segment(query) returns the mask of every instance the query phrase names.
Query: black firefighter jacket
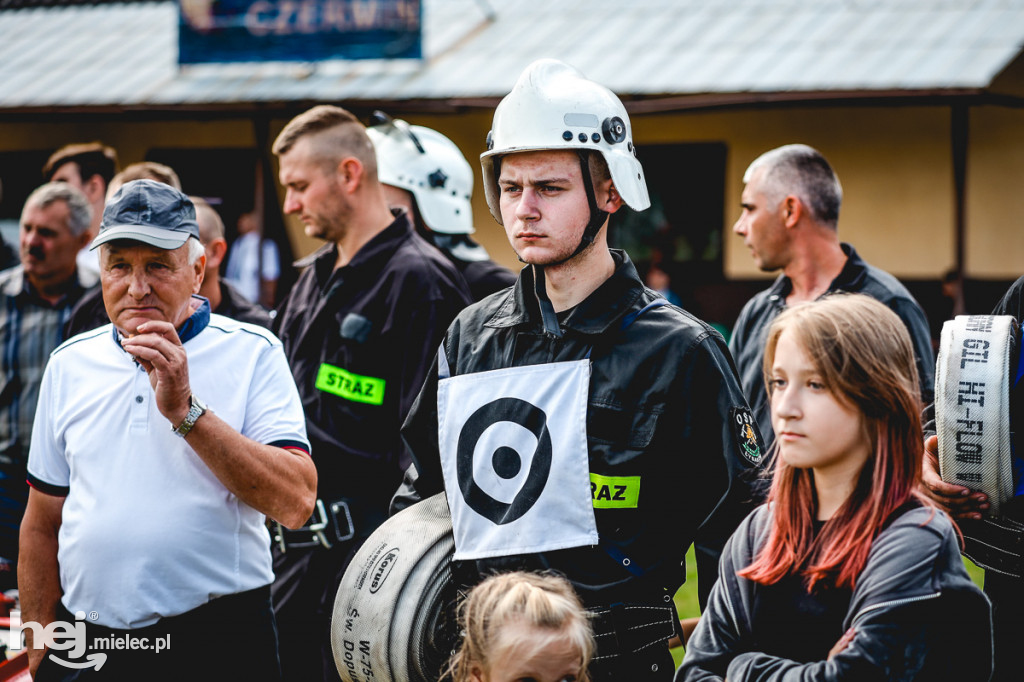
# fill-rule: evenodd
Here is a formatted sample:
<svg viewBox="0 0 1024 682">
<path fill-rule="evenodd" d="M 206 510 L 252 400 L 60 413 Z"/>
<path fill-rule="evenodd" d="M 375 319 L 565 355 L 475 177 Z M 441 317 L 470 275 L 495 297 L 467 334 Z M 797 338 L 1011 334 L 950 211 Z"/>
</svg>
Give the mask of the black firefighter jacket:
<svg viewBox="0 0 1024 682">
<path fill-rule="evenodd" d="M 442 254 L 415 234 L 404 214 L 398 215 L 392 224 L 362 247 L 347 265 L 336 269 L 337 248 L 332 243 L 301 262 L 308 266 L 278 309 L 273 329 L 282 341 L 303 403 L 314 462 L 318 471 L 318 496 L 328 501 L 343 496 L 356 502 L 355 514 L 367 506 L 379 512 L 376 524 L 385 518 L 388 500 L 401 479 L 400 457 L 403 452 L 399 430 L 422 382 L 437 344 L 456 313 L 470 302 L 464 280 Z M 362 527 L 356 532 L 364 537 L 373 527 Z"/>
<path fill-rule="evenodd" d="M 535 290 L 533 268 L 525 268 L 513 288 L 497 293 L 465 309 L 450 326 L 442 346 L 453 376 L 496 369 L 584 359 L 590 348 L 591 369 L 586 424 L 593 498 L 615 495 L 592 481 L 640 476 L 636 508 L 594 506 L 600 545 L 531 554 L 475 561 L 481 573 L 552 568 L 567 575 L 588 608 L 619 603 L 666 605 L 685 578 L 685 552 L 695 542 L 702 606 L 716 576 L 718 559 L 725 541 L 750 509 L 749 479 L 759 471 L 763 447 L 741 389 L 736 370 L 722 337 L 710 326 L 677 307 L 667 305 L 649 310 L 623 330 L 623 320 L 661 297 L 644 286 L 625 252 L 612 250 L 617 266 L 613 276 L 559 321 L 561 336 L 545 330 Z M 401 432 L 420 473 L 415 489 L 424 499 L 444 488 L 438 445 L 437 385 L 439 371 L 435 362 Z"/>
</svg>

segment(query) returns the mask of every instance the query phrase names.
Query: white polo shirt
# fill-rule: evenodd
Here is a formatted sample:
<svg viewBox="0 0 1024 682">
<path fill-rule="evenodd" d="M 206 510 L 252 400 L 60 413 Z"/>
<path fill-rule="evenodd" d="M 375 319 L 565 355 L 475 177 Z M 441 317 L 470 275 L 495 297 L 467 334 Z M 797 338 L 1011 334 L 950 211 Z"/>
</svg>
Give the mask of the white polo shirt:
<svg viewBox="0 0 1024 682">
<path fill-rule="evenodd" d="M 69 339 L 52 353 L 43 378 L 28 464 L 29 482 L 42 492 L 65 496 L 58 554 L 64 605 L 72 612 L 97 613 L 96 623 L 113 628 L 135 629 L 193 609 L 214 598 L 264 586 L 273 580 L 269 535 L 263 515 L 231 494 L 158 410 L 147 374 L 121 346 L 111 324 Z M 260 443 L 309 451 L 302 406 L 279 340 L 265 329 L 210 313 L 207 302 L 179 330 L 188 356 L 190 384 L 195 395 L 242 435 Z"/>
</svg>

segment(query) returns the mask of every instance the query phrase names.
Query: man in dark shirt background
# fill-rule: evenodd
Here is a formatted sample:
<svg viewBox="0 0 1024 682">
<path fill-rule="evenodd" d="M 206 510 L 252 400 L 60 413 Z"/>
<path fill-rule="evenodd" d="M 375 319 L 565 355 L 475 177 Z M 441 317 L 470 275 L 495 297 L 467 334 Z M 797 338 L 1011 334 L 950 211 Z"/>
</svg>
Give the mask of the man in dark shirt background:
<svg viewBox="0 0 1024 682">
<path fill-rule="evenodd" d="M 330 644 L 330 621 L 335 593 L 349 559 L 360 543 L 386 518 L 390 498 L 399 484 L 405 465 L 399 429 L 420 387 L 448 324 L 470 300 L 468 289 L 453 265 L 437 250 L 417 235 L 405 213 L 391 213 L 378 178 L 375 151 L 363 125 L 345 109 L 326 105 L 314 107 L 289 122 L 272 146 L 280 161 L 280 180 L 286 191 L 284 212 L 300 216 L 307 234 L 328 244 L 298 264 L 307 267 L 278 309 L 273 328 L 282 341 L 303 402 L 314 461 L 318 471 L 318 505 L 310 524 L 296 532 L 277 528 L 274 595 L 285 678 L 291 680 L 338 679 Z"/>
<path fill-rule="evenodd" d="M 118 157 L 115 149 L 99 142 L 66 144 L 51 155 L 42 169 L 43 176 L 47 182 L 66 182 L 82 192 L 92 206 L 93 216 L 89 231 L 89 239 L 84 249 L 78 253 L 78 268 L 97 274 L 99 266 L 96 253 L 90 252 L 87 247 L 98 233 L 109 184 L 118 171 Z"/>
<path fill-rule="evenodd" d="M 929 325 L 923 310 L 909 292 L 894 276 L 863 261 L 852 246 L 839 240 L 838 221 L 842 195 L 841 183 L 822 153 L 806 145 L 794 144 L 770 150 L 753 161 L 745 172 L 741 202 L 742 212 L 732 231 L 743 237 L 758 268 L 764 272 L 782 271 L 771 287 L 755 295 L 743 308 L 737 320 L 729 345 L 742 381 L 744 392 L 763 436 L 769 447 L 774 439 L 762 368 L 765 334 L 772 321 L 785 307 L 840 291 L 866 294 L 884 303 L 901 317 L 911 336 L 917 360 L 923 403 L 930 403 L 934 378 L 934 362 Z"/>
<path fill-rule="evenodd" d="M 220 267 L 226 256 L 228 247 L 225 237 L 225 226 L 219 214 L 206 200 L 195 196 L 191 198 L 196 207 L 197 219 L 200 230 L 200 240 L 204 247 L 207 258 L 206 270 L 203 285 L 198 294 L 209 299 L 211 307 L 214 312 L 240 321 L 252 323 L 269 328 L 271 324 L 271 316 L 264 308 L 243 296 L 239 291 L 220 276 Z"/>
<path fill-rule="evenodd" d="M 48 183 L 34 190 L 26 201 L 20 219 L 19 239 L 22 263 L 0 273 L 0 336 L 3 340 L 0 356 L 0 592 L 16 587 L 14 568 L 19 554 L 19 528 L 28 498 L 26 471 L 32 429 L 44 367 L 50 354 L 64 339 L 62 329 L 71 309 L 87 289 L 97 283 L 96 274 L 78 269 L 75 259 L 81 248 L 90 241 L 91 207 L 86 196 L 69 183 Z"/>
</svg>

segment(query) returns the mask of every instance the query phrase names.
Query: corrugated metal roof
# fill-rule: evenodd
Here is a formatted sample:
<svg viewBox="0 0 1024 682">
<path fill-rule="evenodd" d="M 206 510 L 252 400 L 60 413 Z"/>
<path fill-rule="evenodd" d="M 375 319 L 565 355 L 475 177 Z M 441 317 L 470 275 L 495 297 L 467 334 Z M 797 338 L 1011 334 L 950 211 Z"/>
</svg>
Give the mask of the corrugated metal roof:
<svg viewBox="0 0 1024 682">
<path fill-rule="evenodd" d="M 513 2 L 474 0 L 424 0 L 424 61 L 336 61 L 314 64 L 271 63 L 177 66 L 177 4 L 165 1 L 39 6 L 0 10 L 0 109 L 47 107 L 208 105 L 306 100 L 326 101 L 491 98 L 506 94 L 525 65 L 542 55 L 563 59 L 620 94 L 642 96 L 729 93 L 982 89 L 1024 49 L 1024 0 L 631 0 L 520 0 Z"/>
</svg>

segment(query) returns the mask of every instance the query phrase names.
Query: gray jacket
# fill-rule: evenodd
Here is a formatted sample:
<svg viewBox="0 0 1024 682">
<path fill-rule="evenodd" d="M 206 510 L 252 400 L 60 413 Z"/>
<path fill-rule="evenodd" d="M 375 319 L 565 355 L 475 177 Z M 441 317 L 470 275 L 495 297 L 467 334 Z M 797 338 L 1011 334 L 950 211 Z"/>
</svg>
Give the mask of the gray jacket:
<svg viewBox="0 0 1024 682">
<path fill-rule="evenodd" d="M 982 592 L 972 583 L 961 561 L 955 529 L 944 512 L 920 507 L 911 508 L 891 522 L 874 541 L 866 565 L 857 580 L 843 626 L 857 633 L 847 648 L 829 660 L 803 663 L 752 650 L 751 611 L 759 584 L 737 576 L 735 572 L 749 565 L 768 536 L 772 516 L 768 506 L 762 506 L 749 515 L 729 540 L 722 555 L 719 576 L 699 624 L 688 644 L 683 664 L 677 672 L 675 681 L 720 680 L 725 677 L 731 682 L 799 682 L 853 680 L 919 681 L 926 680 L 988 681 L 992 671 L 992 654 L 990 604 Z M 779 614 L 779 627 L 799 614 Z"/>
</svg>

